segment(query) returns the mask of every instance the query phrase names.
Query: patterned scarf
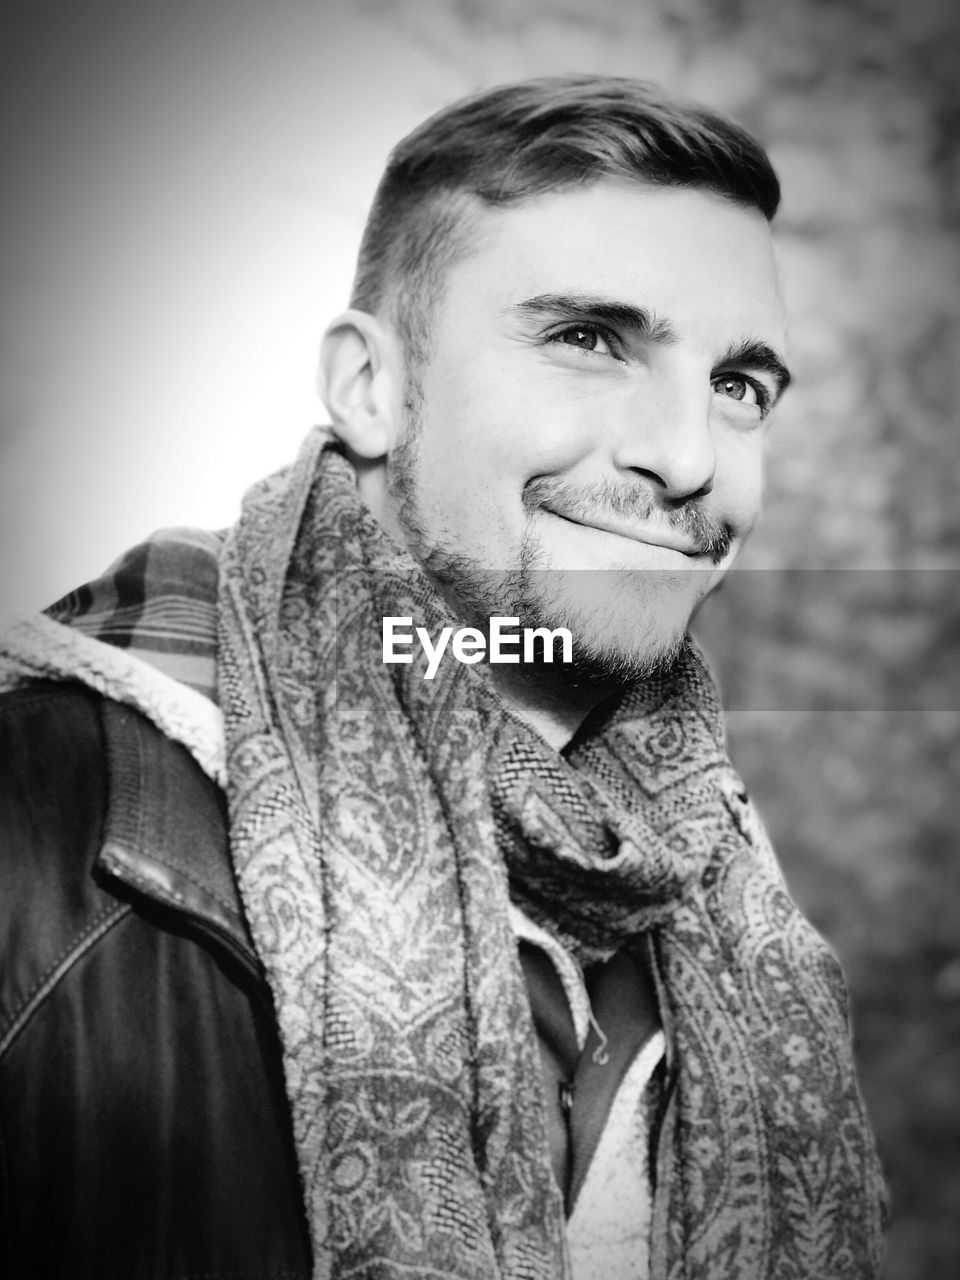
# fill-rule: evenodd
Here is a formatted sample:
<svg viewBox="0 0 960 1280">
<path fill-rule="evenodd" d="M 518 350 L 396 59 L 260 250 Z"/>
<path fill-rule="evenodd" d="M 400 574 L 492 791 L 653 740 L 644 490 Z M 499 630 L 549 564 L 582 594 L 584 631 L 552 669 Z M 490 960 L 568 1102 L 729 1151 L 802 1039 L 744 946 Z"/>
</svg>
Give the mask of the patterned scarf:
<svg viewBox="0 0 960 1280">
<path fill-rule="evenodd" d="M 842 979 L 834 959 L 794 907 L 724 748 L 716 694 L 692 645 L 669 676 L 638 685 L 563 758 L 505 713 L 481 669 L 443 662 L 433 681 L 422 679 L 422 665 L 382 664 L 381 618 L 407 615 L 434 634 L 451 620 L 416 564 L 389 540 L 359 500 L 349 464 L 316 432 L 291 470 L 252 489 L 220 562 L 219 672 L 226 731 L 233 856 L 252 931 L 274 992 L 317 1276 L 560 1277 L 567 1274 L 562 1206 L 548 1166 L 536 1045 L 507 909 L 510 896 L 569 945 L 590 955 L 643 932 L 659 987 L 673 1079 L 659 1129 L 651 1274 L 673 1280 L 873 1277 L 879 1264 L 883 1187 L 852 1067 Z"/>
<path fill-rule="evenodd" d="M 841 974 L 828 950 L 791 903 L 758 821 L 725 754 L 716 694 L 695 649 L 688 645 L 671 675 L 632 687 L 560 756 L 504 711 L 480 668 L 441 663 L 434 681 L 422 680 L 422 666 L 381 663 L 381 617 L 409 616 L 433 633 L 451 620 L 414 562 L 392 545 L 357 497 L 353 473 L 322 432 L 313 434 L 294 467 L 252 490 L 221 555 L 221 538 L 175 531 L 123 558 L 97 587 L 68 596 L 50 611 L 59 621 L 132 651 L 212 697 L 218 613 L 220 694 L 226 725 L 233 858 L 253 935 L 272 987 L 318 1277 L 561 1277 L 567 1274 L 562 1206 L 548 1168 L 537 1048 L 507 911 L 510 898 L 575 952 L 588 959 L 639 933 L 656 981 L 668 1044 L 668 1080 L 658 1127 L 650 1275 L 657 1280 L 863 1280 L 878 1274 L 885 1192 L 854 1076 Z M 0 681 L 66 670 L 61 640 L 30 627 L 0 652 Z M 219 554 L 219 609 L 213 594 Z"/>
</svg>

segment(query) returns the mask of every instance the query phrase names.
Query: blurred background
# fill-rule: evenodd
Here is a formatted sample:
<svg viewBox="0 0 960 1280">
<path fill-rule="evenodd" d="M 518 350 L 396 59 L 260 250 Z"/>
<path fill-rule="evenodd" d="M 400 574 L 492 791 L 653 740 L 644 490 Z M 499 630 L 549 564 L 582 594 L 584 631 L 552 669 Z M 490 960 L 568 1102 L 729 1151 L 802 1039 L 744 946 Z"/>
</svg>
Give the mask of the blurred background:
<svg viewBox="0 0 960 1280">
<path fill-rule="evenodd" d="M 465 92 L 510 78 L 572 70 L 643 75 L 733 114 L 766 142 L 785 188 L 778 243 L 792 321 L 791 361 L 798 378 L 771 431 L 767 515 L 736 571 L 701 613 L 697 627 L 722 677 L 734 756 L 764 814 L 796 898 L 839 953 L 852 987 L 857 1058 L 894 1198 L 886 1280 L 952 1280 L 960 1274 L 960 523 L 960 247 L 956 236 L 960 202 L 960 20 L 947 0 L 543 0 L 355 0 L 350 5 L 292 0 L 166 0 L 165 4 L 33 1 L 8 7 L 0 56 L 0 155 L 4 190 L 0 247 L 0 604 L 36 608 L 100 571 L 121 549 L 162 524 L 228 524 L 246 484 L 290 459 L 310 424 L 323 418 L 312 381 L 322 327 L 345 304 L 363 218 L 389 146 L 426 114 Z"/>
</svg>

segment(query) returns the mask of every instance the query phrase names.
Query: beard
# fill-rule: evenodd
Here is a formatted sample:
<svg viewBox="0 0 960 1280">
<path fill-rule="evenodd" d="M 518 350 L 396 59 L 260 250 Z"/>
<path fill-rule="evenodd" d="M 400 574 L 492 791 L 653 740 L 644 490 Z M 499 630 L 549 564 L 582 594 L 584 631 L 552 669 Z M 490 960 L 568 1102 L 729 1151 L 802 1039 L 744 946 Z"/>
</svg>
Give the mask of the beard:
<svg viewBox="0 0 960 1280">
<path fill-rule="evenodd" d="M 575 683 L 603 689 L 618 687 L 668 671 L 679 655 L 693 608 L 689 601 L 690 582 L 681 582 L 679 574 L 623 568 L 600 571 L 542 568 L 540 541 L 529 535 L 522 543 L 518 567 L 511 570 L 489 570 L 472 558 L 435 541 L 420 558 L 421 566 L 462 622 L 488 635 L 491 616 L 516 618 L 520 628 L 566 629 L 572 635 L 572 661 L 559 664 L 559 637 L 550 652 L 535 650 L 534 660 L 524 664 L 543 681 Z M 697 593 L 697 603 L 706 593 L 707 587 Z"/>
<path fill-rule="evenodd" d="M 586 686 L 605 692 L 667 672 L 677 660 L 694 610 L 723 575 L 719 568 L 692 567 L 678 571 L 639 569 L 621 564 L 603 570 L 554 568 L 531 515 L 547 501 L 567 511 L 606 513 L 648 520 L 655 504 L 648 490 L 603 483 L 574 487 L 554 477 L 536 477 L 525 485 L 522 498 L 528 520 L 512 568 L 492 569 L 453 545 L 452 535 L 429 522 L 419 486 L 418 445 L 415 410 L 416 396 L 413 390 L 407 400 L 408 428 L 389 459 L 388 486 L 411 552 L 462 623 L 488 634 L 490 617 L 517 617 L 520 628 L 566 628 L 573 637 L 573 661 L 561 664 L 541 651 L 526 668 L 540 683 Z M 698 555 L 716 566 L 729 555 L 733 534 L 692 501 L 667 518 L 670 526 L 696 543 Z"/>
</svg>

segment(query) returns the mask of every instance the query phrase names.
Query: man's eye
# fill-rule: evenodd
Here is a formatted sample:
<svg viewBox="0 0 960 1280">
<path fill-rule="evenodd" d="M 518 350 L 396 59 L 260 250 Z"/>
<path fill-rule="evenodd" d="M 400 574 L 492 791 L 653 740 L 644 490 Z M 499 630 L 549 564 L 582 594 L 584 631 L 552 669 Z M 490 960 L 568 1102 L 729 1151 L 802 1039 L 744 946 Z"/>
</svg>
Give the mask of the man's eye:
<svg viewBox="0 0 960 1280">
<path fill-rule="evenodd" d="M 719 394 L 734 400 L 756 406 L 762 409 L 766 408 L 766 397 L 764 391 L 751 379 L 737 375 L 722 375 L 712 380 L 713 389 Z"/>
<path fill-rule="evenodd" d="M 567 328 L 554 335 L 553 340 L 562 344 L 572 346 L 581 350 L 607 355 L 614 355 L 610 345 L 600 330 L 595 327 L 587 325 L 576 325 Z"/>
</svg>

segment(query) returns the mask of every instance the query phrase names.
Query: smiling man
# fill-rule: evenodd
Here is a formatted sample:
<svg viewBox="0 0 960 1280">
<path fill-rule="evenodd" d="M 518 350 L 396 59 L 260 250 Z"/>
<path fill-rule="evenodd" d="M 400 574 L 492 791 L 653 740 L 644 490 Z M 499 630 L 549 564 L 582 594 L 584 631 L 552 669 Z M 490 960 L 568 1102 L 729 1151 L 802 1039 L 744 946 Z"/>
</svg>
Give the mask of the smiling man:
<svg viewBox="0 0 960 1280">
<path fill-rule="evenodd" d="M 766 155 L 737 125 L 629 79 L 561 78 L 500 87 L 453 105 L 404 138 L 391 157 L 367 224 L 350 308 L 332 323 L 322 344 L 323 391 L 333 427 L 312 433 L 294 467 L 254 488 L 227 536 L 180 531 L 153 539 L 39 619 L 15 622 L 4 639 L 2 863 L 5 955 L 0 1058 L 4 1273 L 11 1276 L 226 1275 L 859 1280 L 878 1275 L 884 1190 L 853 1070 L 842 979 L 833 957 L 791 904 L 757 818 L 726 755 L 716 691 L 686 630 L 695 607 L 724 575 L 759 514 L 766 423 L 789 378 L 770 225 L 780 194 Z"/>
<path fill-rule="evenodd" d="M 569 626 L 578 638 L 579 672 L 594 677 L 594 688 L 570 699 L 568 681 L 550 703 L 560 718 L 555 741 L 561 747 L 595 694 L 676 655 L 694 607 L 724 574 L 760 511 L 764 425 L 789 377 L 782 359 L 784 322 L 767 219 L 761 209 L 702 187 L 642 185 L 615 170 L 578 185 L 484 208 L 480 199 L 466 200 L 460 214 L 476 230 L 449 267 L 431 302 L 428 357 L 406 367 L 412 344 L 398 344 L 389 301 L 377 318 L 349 311 L 332 330 L 325 349 L 327 399 L 339 436 L 367 465 L 360 470 L 360 491 L 383 525 L 421 561 L 458 610 L 476 619 L 518 611 L 534 625 Z M 511 691 L 531 717 L 554 686 L 521 678 Z"/>
</svg>

